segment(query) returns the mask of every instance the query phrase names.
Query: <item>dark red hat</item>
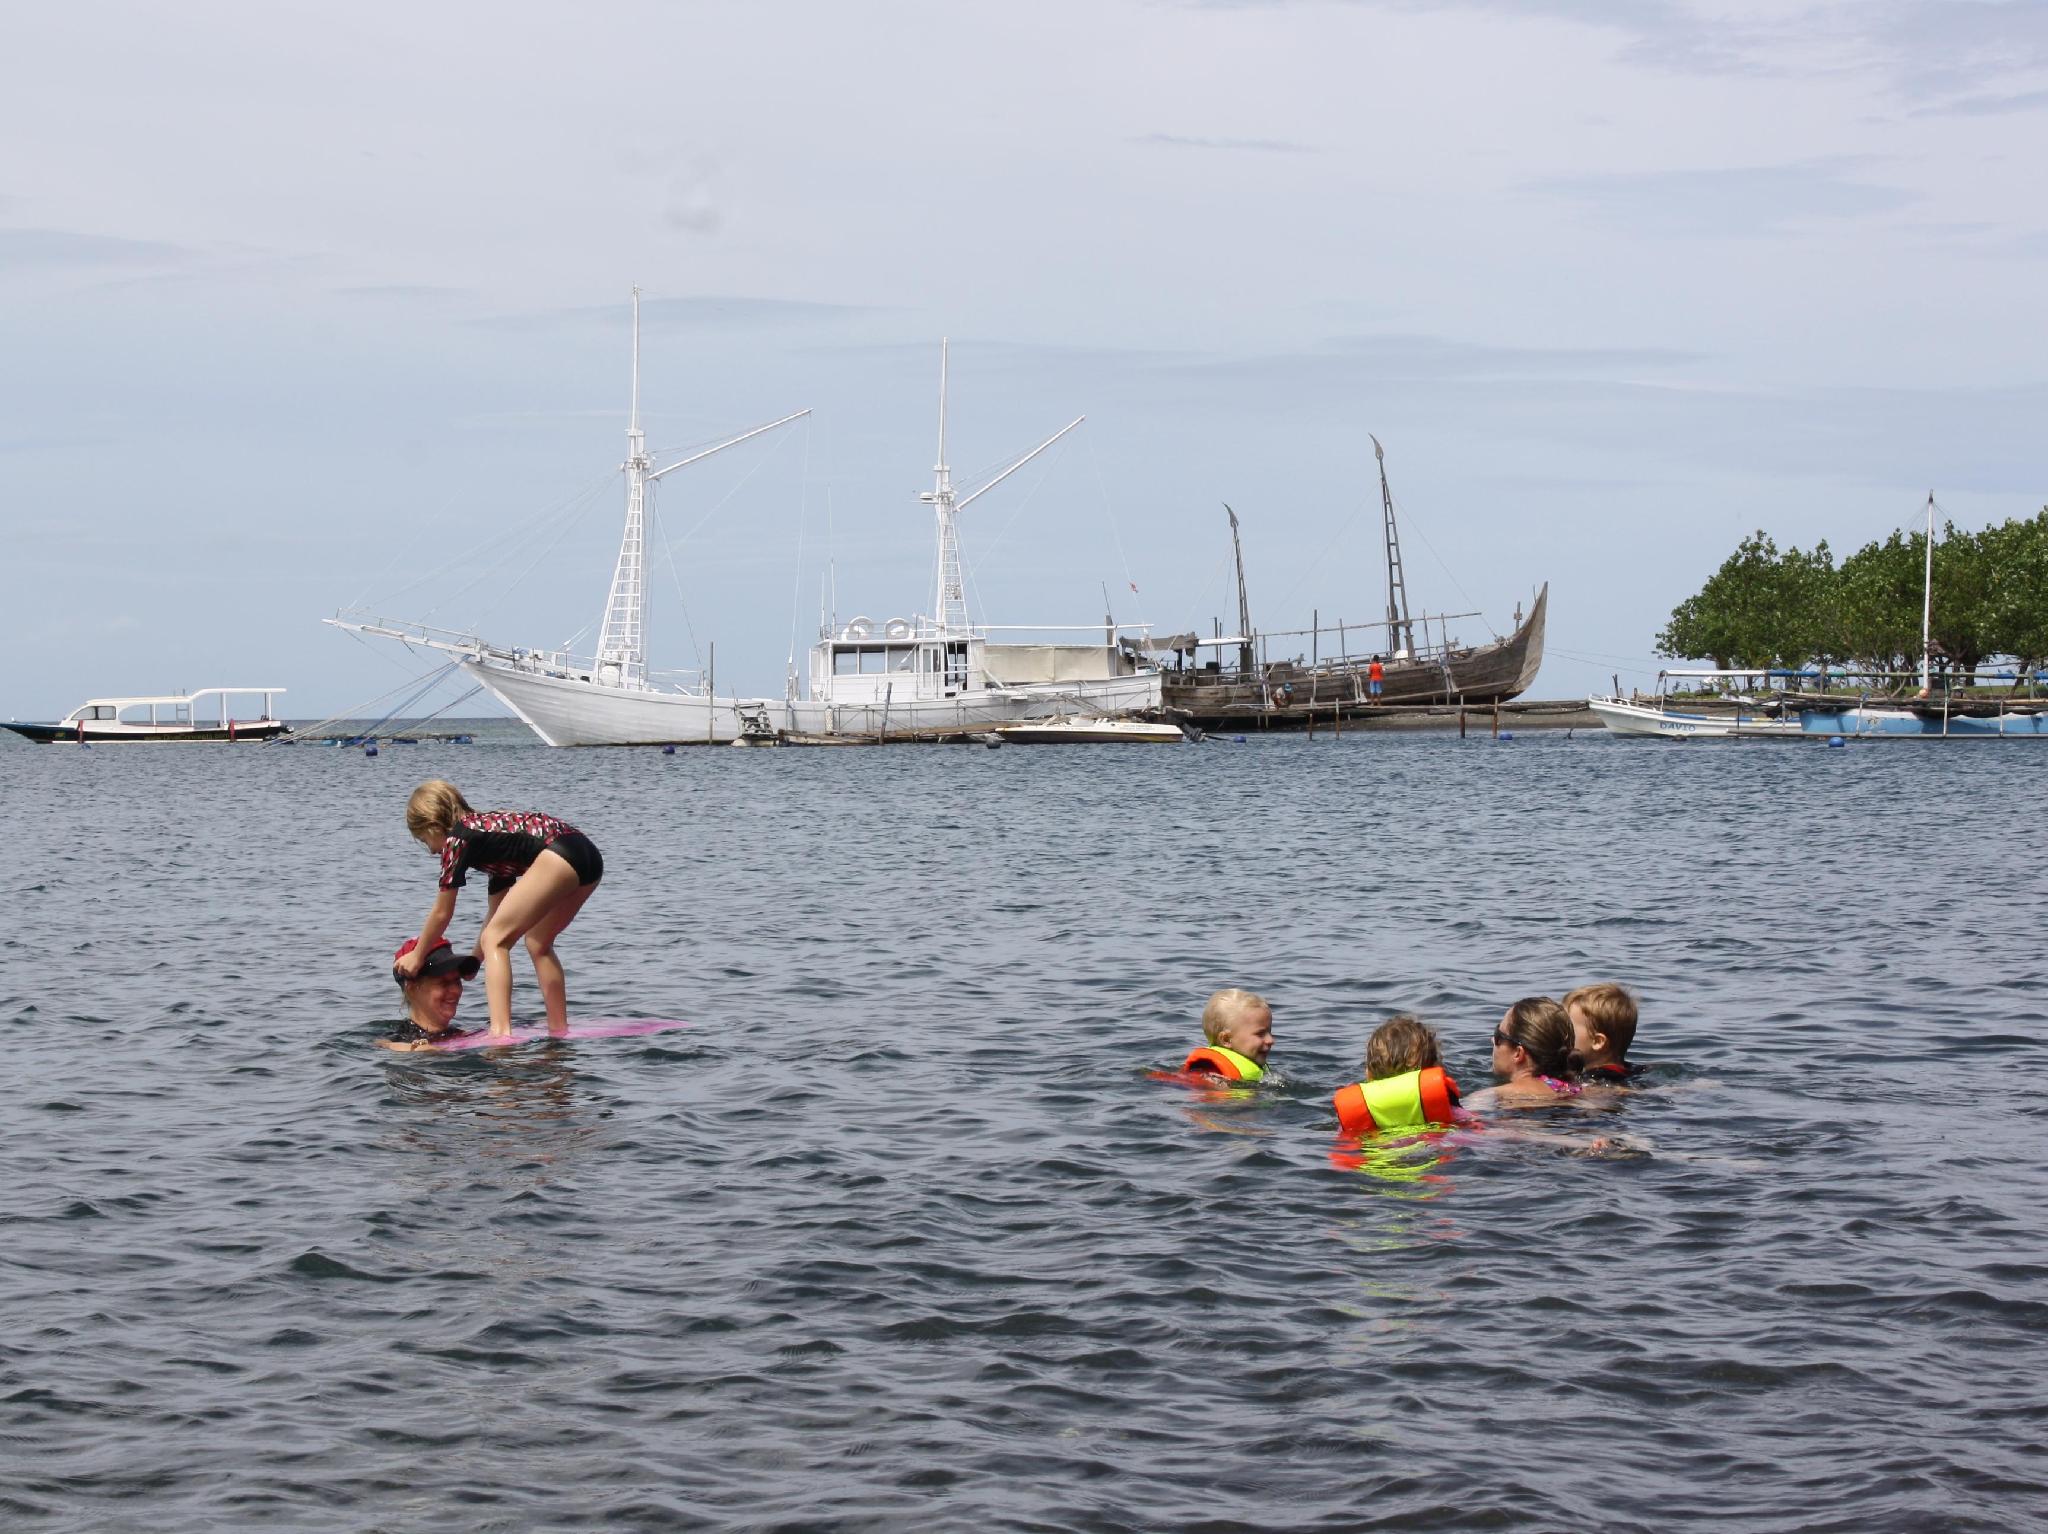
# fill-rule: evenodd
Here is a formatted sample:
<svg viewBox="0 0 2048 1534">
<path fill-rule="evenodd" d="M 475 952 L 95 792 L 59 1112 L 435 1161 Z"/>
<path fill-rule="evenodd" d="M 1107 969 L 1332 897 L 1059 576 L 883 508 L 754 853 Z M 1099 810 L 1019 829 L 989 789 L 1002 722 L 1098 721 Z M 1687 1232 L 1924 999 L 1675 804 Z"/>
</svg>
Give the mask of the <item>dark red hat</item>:
<svg viewBox="0 0 2048 1534">
<path fill-rule="evenodd" d="M 417 938 L 408 938 L 394 954 L 393 979 L 403 986 L 408 978 L 423 978 L 453 973 L 465 980 L 474 979 L 480 967 L 480 961 L 474 954 L 457 956 L 446 937 L 437 941 L 417 974 L 412 977 L 403 976 L 396 968 L 396 962 L 414 951 L 417 946 Z"/>
</svg>

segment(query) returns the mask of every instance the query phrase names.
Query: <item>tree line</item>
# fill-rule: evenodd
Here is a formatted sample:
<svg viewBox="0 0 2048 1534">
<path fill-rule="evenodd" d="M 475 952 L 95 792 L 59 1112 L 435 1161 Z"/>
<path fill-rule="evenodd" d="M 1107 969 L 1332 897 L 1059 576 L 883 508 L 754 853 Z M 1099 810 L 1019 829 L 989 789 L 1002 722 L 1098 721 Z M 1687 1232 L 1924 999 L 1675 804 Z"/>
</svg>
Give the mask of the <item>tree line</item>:
<svg viewBox="0 0 2048 1534">
<path fill-rule="evenodd" d="M 1699 591 L 1680 603 L 1656 638 L 1656 654 L 1670 659 L 1710 659 L 1717 668 L 1837 668 L 1876 671 L 1915 671 L 1920 666 L 1925 533 L 1895 531 L 1884 542 L 1873 542 L 1838 563 L 1825 540 L 1809 551 L 1779 548 L 1761 529 L 1745 539 Z M 2028 672 L 2048 664 L 2048 506 L 2037 515 L 1970 532 L 1946 523 L 1933 546 L 1931 651 L 1938 666 L 1974 674 L 1985 661 L 2006 656 Z"/>
</svg>

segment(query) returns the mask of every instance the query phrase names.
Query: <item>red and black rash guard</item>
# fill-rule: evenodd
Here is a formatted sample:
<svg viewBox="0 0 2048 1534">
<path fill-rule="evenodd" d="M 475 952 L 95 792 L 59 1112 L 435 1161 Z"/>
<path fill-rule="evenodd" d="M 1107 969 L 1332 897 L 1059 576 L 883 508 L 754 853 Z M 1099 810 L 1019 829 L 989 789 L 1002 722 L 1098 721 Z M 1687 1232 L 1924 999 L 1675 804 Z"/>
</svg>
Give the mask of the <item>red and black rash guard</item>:
<svg viewBox="0 0 2048 1534">
<path fill-rule="evenodd" d="M 536 812 L 484 811 L 461 815 L 448 833 L 441 852 L 440 889 L 451 890 L 463 887 L 468 870 L 479 870 L 491 876 L 494 888 L 508 884 L 525 872 L 549 843 L 562 836 L 577 834 L 576 828 L 551 816 Z"/>
</svg>

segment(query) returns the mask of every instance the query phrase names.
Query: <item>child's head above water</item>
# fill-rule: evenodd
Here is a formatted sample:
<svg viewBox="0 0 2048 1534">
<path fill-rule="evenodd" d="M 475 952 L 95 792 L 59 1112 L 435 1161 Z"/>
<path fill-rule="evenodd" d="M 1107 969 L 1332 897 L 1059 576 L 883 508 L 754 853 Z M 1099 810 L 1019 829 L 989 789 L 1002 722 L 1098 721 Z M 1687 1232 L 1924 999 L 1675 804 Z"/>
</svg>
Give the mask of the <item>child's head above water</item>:
<svg viewBox="0 0 2048 1534">
<path fill-rule="evenodd" d="M 445 836 L 461 815 L 472 813 L 471 807 L 454 784 L 436 779 L 423 782 L 412 793 L 407 804 L 406 821 L 409 832 L 423 843 L 435 832 Z"/>
<path fill-rule="evenodd" d="M 1619 984 L 1603 983 L 1577 988 L 1566 995 L 1563 1003 L 1572 1024 L 1576 1047 L 1588 1066 L 1625 1063 L 1627 1053 L 1633 1041 L 1638 1021 L 1637 999 Z"/>
<path fill-rule="evenodd" d="M 1366 1074 L 1368 1081 L 1384 1080 L 1442 1064 L 1440 1042 L 1435 1031 L 1410 1014 L 1397 1014 L 1378 1027 L 1368 1041 L 1366 1056 Z"/>
<path fill-rule="evenodd" d="M 1261 996 L 1238 987 L 1216 991 L 1208 1000 L 1201 1015 L 1205 1038 L 1210 1045 L 1230 1050 L 1264 1066 L 1273 1043 L 1271 1007 Z"/>
</svg>

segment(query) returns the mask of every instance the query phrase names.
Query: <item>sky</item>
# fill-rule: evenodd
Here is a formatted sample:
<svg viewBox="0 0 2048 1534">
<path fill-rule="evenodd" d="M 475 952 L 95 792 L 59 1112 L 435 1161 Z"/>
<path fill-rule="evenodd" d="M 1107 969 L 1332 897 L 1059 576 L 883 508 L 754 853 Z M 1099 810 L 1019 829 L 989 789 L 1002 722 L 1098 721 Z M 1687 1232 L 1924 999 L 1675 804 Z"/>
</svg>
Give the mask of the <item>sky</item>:
<svg viewBox="0 0 2048 1534">
<path fill-rule="evenodd" d="M 650 663 L 717 670 L 718 691 L 777 695 L 823 621 L 929 612 L 940 338 L 950 338 L 949 458 L 963 492 L 1078 416 L 1081 428 L 960 515 L 973 619 L 1009 625 L 1234 624 L 1227 503 L 1240 515 L 1252 618 L 1268 631 L 1383 618 L 1386 600 L 1373 434 L 1385 445 L 1412 606 L 1483 642 L 1550 583 L 1548 655 L 1531 695 L 1565 698 L 1655 679 L 1654 634 L 1749 530 L 1847 552 L 1919 518 L 1928 492 L 1960 527 L 2030 515 L 2047 502 L 2048 7 L 2035 0 L 1034 0 L 1034 4 L 848 3 L 117 4 L 18 7 L 0 65 L 0 624 L 11 653 L 0 717 L 55 718 L 87 696 L 275 683 L 298 719 L 351 710 L 432 669 L 431 659 L 321 624 L 346 607 L 533 646 L 592 648 L 622 525 L 632 289 L 643 292 L 641 409 L 660 461 L 798 409 L 810 417 L 662 481 L 651 563 Z"/>
</svg>

